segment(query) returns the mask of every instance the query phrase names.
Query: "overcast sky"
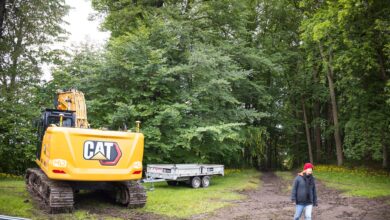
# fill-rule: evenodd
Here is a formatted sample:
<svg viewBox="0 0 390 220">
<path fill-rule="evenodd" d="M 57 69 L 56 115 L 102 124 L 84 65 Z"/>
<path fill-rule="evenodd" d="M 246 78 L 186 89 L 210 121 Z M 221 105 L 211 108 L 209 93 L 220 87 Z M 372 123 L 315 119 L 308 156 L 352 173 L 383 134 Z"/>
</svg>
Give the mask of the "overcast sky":
<svg viewBox="0 0 390 220">
<path fill-rule="evenodd" d="M 70 34 L 69 38 L 67 42 L 68 45 L 88 41 L 93 43 L 102 44 L 107 40 L 109 36 L 109 32 L 103 32 L 99 31 L 99 25 L 100 21 L 92 21 L 88 20 L 90 14 L 92 14 L 95 12 L 92 8 L 90 0 L 66 0 L 66 2 L 71 8 L 68 15 L 65 19 L 69 24 L 66 28 Z"/>
<path fill-rule="evenodd" d="M 107 32 L 103 32 L 99 30 L 99 26 L 101 21 L 96 20 L 92 21 L 88 19 L 92 13 L 96 13 L 92 8 L 90 0 L 66 0 L 66 3 L 71 7 L 68 14 L 64 19 L 70 24 L 63 26 L 69 33 L 67 42 L 61 42 L 52 46 L 55 48 L 62 48 L 70 50 L 72 45 L 78 45 L 81 43 L 86 42 L 94 44 L 98 46 L 104 44 L 108 39 L 111 33 Z M 44 73 L 42 79 L 47 80 L 52 80 L 50 66 L 44 65 L 42 66 Z"/>
</svg>

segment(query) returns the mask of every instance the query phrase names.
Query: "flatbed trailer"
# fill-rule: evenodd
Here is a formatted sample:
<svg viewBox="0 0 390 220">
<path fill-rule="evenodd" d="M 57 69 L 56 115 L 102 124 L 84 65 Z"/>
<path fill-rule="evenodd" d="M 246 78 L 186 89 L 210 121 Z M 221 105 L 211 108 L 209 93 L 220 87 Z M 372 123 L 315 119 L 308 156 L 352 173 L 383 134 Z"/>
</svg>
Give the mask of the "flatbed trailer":
<svg viewBox="0 0 390 220">
<path fill-rule="evenodd" d="M 146 178 L 141 182 L 150 183 L 166 181 L 169 185 L 174 186 L 179 184 L 180 182 L 188 184 L 193 188 L 206 187 L 210 185 L 211 181 L 211 177 L 217 175 L 224 176 L 224 165 L 210 164 L 148 164 L 146 172 Z"/>
</svg>

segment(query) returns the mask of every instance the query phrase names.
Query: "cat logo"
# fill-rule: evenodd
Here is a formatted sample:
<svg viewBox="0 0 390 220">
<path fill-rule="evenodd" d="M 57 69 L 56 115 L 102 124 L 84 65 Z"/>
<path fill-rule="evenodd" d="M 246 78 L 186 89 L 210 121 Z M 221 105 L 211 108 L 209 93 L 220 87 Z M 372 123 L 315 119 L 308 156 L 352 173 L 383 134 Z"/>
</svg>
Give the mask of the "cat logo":
<svg viewBox="0 0 390 220">
<path fill-rule="evenodd" d="M 85 160 L 97 160 L 99 161 L 101 165 L 109 165 L 113 166 L 117 164 L 122 155 L 121 151 L 118 144 L 116 142 L 94 141 L 89 140 L 84 142 L 83 155 Z"/>
</svg>

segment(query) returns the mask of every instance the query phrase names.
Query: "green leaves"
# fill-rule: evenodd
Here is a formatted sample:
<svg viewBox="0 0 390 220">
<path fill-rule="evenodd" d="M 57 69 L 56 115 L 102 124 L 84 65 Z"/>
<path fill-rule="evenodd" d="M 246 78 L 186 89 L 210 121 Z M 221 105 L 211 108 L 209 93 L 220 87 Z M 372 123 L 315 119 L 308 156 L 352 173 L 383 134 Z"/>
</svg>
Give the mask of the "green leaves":
<svg viewBox="0 0 390 220">
<path fill-rule="evenodd" d="M 165 2 L 163 6 L 149 2 L 137 4 L 132 1 L 111 2 L 95 0 L 94 4 L 98 10 L 107 13 L 104 27 L 113 33 L 105 52 L 96 56 L 103 58 L 85 59 L 93 54 L 88 50 L 77 55 L 62 71 L 61 67 L 54 76 L 53 82 L 60 82 L 64 79 L 69 80 L 86 94 L 90 123 L 95 127 L 103 126 L 112 129 L 133 128 L 135 119 L 142 121 L 142 130 L 146 136 L 145 149 L 145 162 L 223 162 L 230 163 L 238 159 L 244 143 L 242 136 L 246 123 L 254 123 L 269 115 L 265 112 L 247 105 L 247 96 L 264 106 L 271 99 L 263 85 L 250 80 L 256 73 L 240 63 L 240 57 L 249 56 L 254 67 L 274 65 L 262 54 L 252 49 L 250 55 L 246 49 L 235 50 L 239 47 L 233 41 L 247 37 L 246 29 L 242 24 L 248 23 L 249 8 L 247 4 L 235 1 L 217 2 L 191 2 L 181 5 L 174 2 Z M 79 74 L 70 70 L 76 70 L 86 74 Z M 258 65 L 256 59 L 261 60 L 262 64 Z M 261 58 L 253 54 L 261 54 Z M 80 83 L 88 81 L 93 83 Z"/>
<path fill-rule="evenodd" d="M 388 129 L 389 120 L 386 115 L 378 111 L 372 111 L 365 114 L 365 117 L 359 118 L 351 118 L 345 126 L 346 137 L 345 138 L 345 145 L 346 149 L 345 152 L 347 157 L 357 160 L 361 160 L 363 158 L 371 158 L 375 160 L 381 160 L 383 156 L 381 151 L 382 149 L 382 144 L 390 141 L 386 134 Z"/>
<path fill-rule="evenodd" d="M 338 128 L 344 142 L 344 154 L 350 160 L 381 160 L 384 146 L 390 146 L 388 141 L 390 102 L 389 71 L 390 49 L 389 20 L 390 6 L 388 1 L 362 1 L 358 0 L 318 1 L 259 0 L 253 1 L 175 1 L 92 0 L 94 7 L 106 17 L 101 27 L 113 33 L 105 49 L 97 50 L 89 45 L 83 45 L 64 60 L 58 59 L 62 52 L 42 50 L 42 42 L 48 42 L 63 32 L 57 25 L 66 8 L 61 1 L 44 4 L 39 1 L 24 3 L 20 10 L 7 20 L 15 29 L 2 39 L 0 50 L 3 61 L 0 71 L 2 115 L 0 119 L 2 146 L 18 147 L 21 142 L 32 149 L 32 144 L 25 138 L 32 134 L 32 130 L 24 128 L 17 132 L 23 120 L 38 114 L 38 108 L 50 105 L 56 89 L 74 87 L 84 92 L 87 100 L 88 117 L 92 127 L 106 127 L 110 129 L 135 129 L 135 121 L 140 119 L 145 137 L 145 163 L 187 162 L 223 163 L 228 166 L 251 166 L 270 168 L 295 165 L 306 162 L 307 150 L 301 109 L 306 108 L 308 129 L 315 142 L 314 152 L 322 162 L 334 160 L 334 131 Z M 60 64 L 53 72 L 53 81 L 38 86 L 40 72 L 38 67 L 39 61 L 50 61 Z M 340 126 L 333 126 L 334 119 L 330 102 L 330 82 L 334 83 L 336 113 L 340 119 Z M 43 24 L 36 21 L 47 16 L 43 11 L 31 15 L 31 10 L 46 10 L 49 14 L 61 8 L 63 12 L 48 16 L 53 19 Z M 24 21 L 31 25 L 25 30 L 28 35 L 19 35 L 17 21 Z M 9 155 L 11 147 L 0 148 L 0 155 Z M 33 105 L 31 113 L 25 115 L 22 110 Z M 18 36 L 29 44 L 17 45 Z M 6 57 L 20 57 L 15 62 Z M 28 149 L 23 157 L 31 157 Z"/>
<path fill-rule="evenodd" d="M 59 51 L 51 51 L 48 49 L 50 44 L 54 42 L 63 40 L 63 36 L 65 32 L 61 25 L 63 22 L 63 16 L 67 13 L 68 9 L 63 0 L 53 1 L 32 0 L 28 1 L 17 0 L 9 1 L 2 1 L 5 5 L 5 11 L 0 12 L 0 116 L 0 172 L 7 172 L 20 174 L 25 172 L 26 167 L 32 166 L 35 159 L 35 145 L 37 140 L 33 123 L 34 118 L 39 117 L 41 107 L 45 106 L 48 95 L 44 93 L 45 87 L 40 85 L 40 79 L 42 75 L 41 65 L 45 63 L 53 63 L 58 61 Z"/>
</svg>

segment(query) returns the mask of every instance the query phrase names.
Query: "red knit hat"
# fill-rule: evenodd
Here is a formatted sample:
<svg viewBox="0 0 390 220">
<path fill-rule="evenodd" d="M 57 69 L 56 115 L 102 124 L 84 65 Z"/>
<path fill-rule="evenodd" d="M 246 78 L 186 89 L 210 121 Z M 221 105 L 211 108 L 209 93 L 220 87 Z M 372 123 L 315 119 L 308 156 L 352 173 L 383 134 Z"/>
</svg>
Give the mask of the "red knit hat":
<svg viewBox="0 0 390 220">
<path fill-rule="evenodd" d="M 310 163 L 305 163 L 304 166 L 303 170 L 310 169 L 308 168 L 314 169 L 314 166 Z"/>
</svg>

